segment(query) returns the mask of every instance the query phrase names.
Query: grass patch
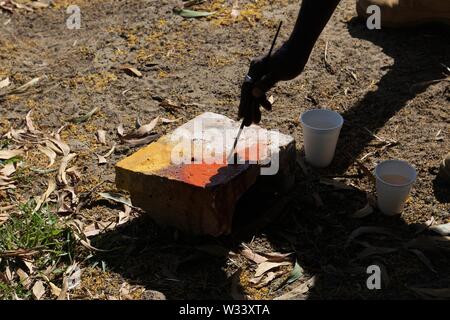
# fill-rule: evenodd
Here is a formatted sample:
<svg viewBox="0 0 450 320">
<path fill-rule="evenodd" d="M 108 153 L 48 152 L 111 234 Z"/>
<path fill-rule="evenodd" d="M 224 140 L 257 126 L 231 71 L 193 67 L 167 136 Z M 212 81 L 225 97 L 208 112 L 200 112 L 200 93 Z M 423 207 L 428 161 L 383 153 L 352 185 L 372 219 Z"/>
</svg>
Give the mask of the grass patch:
<svg viewBox="0 0 450 320">
<path fill-rule="evenodd" d="M 10 163 L 14 163 L 13 164 L 21 162 L 23 160 L 22 157 L 18 156 L 5 160 L 0 160 L 0 165 L 6 165 Z M 1 151 L 1 147 L 0 149 Z"/>
<path fill-rule="evenodd" d="M 11 140 L 10 139 L 2 138 L 0 140 L 0 150 L 6 148 L 11 142 Z"/>
<path fill-rule="evenodd" d="M 36 203 L 32 201 L 21 206 L 19 212 L 11 216 L 0 228 L 0 272 L 5 274 L 7 265 L 13 274 L 18 267 L 24 268 L 22 259 L 11 254 L 20 250 L 24 250 L 37 251 L 32 257 L 33 265 L 35 269 L 33 274 L 37 274 L 44 271 L 53 265 L 54 270 L 49 278 L 57 277 L 66 269 L 61 267 L 72 262 L 72 258 L 74 250 L 75 242 L 71 229 L 65 225 L 56 214 L 52 213 L 49 207 L 44 207 L 36 212 L 32 212 Z M 28 290 L 21 285 L 17 275 L 8 283 L 0 275 L 0 299 L 14 298 L 14 294 L 21 298 L 26 298 L 30 296 Z"/>
</svg>

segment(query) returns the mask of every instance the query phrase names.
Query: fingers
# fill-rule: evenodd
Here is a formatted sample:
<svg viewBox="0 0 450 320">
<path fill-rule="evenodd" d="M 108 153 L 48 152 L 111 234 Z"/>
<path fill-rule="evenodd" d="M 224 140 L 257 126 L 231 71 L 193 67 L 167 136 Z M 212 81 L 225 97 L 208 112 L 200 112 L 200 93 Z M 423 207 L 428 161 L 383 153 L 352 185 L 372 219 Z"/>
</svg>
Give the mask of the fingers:
<svg viewBox="0 0 450 320">
<path fill-rule="evenodd" d="M 261 115 L 260 106 L 269 111 L 271 111 L 272 107 L 271 103 L 268 100 L 264 92 L 257 95 L 260 97 L 255 97 L 254 89 L 250 83 L 242 86 L 241 98 L 239 107 L 238 112 L 238 119 L 244 119 L 244 125 L 249 126 L 253 123 L 259 123 L 261 120 Z"/>
<path fill-rule="evenodd" d="M 253 113 L 252 118 L 253 116 L 252 122 L 256 124 L 260 123 L 261 119 L 261 112 L 259 106 L 259 101 L 255 101 L 254 107 L 253 109 Z"/>
<path fill-rule="evenodd" d="M 271 111 L 272 109 L 272 105 L 265 95 L 264 96 L 264 97 L 260 99 L 260 103 L 263 108 L 268 111 Z"/>
<path fill-rule="evenodd" d="M 252 85 L 253 84 L 244 82 L 241 88 L 241 95 L 238 116 L 239 119 L 244 118 L 250 118 L 251 116 L 249 107 L 250 107 L 253 100 L 252 94 L 251 93 Z"/>
</svg>

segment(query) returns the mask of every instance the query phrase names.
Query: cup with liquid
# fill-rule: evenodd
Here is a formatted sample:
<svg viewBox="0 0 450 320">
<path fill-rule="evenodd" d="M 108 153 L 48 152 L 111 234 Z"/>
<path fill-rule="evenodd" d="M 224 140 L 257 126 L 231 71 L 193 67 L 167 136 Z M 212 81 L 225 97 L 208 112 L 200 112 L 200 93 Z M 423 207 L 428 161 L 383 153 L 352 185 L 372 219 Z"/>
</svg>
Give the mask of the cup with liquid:
<svg viewBox="0 0 450 320">
<path fill-rule="evenodd" d="M 377 202 L 379 208 L 385 215 L 397 215 L 401 213 L 413 185 L 416 180 L 417 174 L 416 170 L 408 162 L 400 160 L 388 160 L 380 163 L 376 166 L 375 171 L 376 182 Z"/>
<path fill-rule="evenodd" d="M 315 167 L 323 168 L 328 166 L 332 162 L 340 132 L 344 121 L 341 115 L 335 111 L 323 109 L 315 109 L 304 112 L 300 119 L 303 129 L 305 156 L 307 162 Z"/>
</svg>

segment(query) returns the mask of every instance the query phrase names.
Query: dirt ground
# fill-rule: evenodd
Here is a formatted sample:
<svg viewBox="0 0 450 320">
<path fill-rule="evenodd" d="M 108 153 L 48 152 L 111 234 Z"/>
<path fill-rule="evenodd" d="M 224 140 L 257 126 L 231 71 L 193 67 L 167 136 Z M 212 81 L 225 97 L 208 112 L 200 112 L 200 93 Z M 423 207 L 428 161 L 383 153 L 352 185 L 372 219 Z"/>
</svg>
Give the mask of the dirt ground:
<svg viewBox="0 0 450 320">
<path fill-rule="evenodd" d="M 355 2 L 343 0 L 318 42 L 303 74 L 295 80 L 279 84 L 271 93 L 275 100 L 273 111 L 264 113 L 261 125 L 293 136 L 297 141 L 299 165 L 302 160 L 302 130 L 298 120 L 301 113 L 311 108 L 324 107 L 340 112 L 345 120 L 333 164 L 324 171 L 298 165 L 295 189 L 286 195 L 269 195 L 263 206 L 256 190 L 243 200 L 241 212 L 250 209 L 254 218 L 277 216 L 275 220 L 252 229 L 247 217 L 242 222 L 236 217 L 236 234 L 218 239 L 188 237 L 168 228 L 157 227 L 145 213 L 133 212 L 137 217 L 128 223 L 90 239 L 97 248 L 115 250 L 108 252 L 87 252 L 80 246 L 81 285 L 71 293 L 71 299 L 121 299 L 125 289 L 128 298 L 143 299 L 157 298 L 160 291 L 169 299 L 236 299 L 236 281 L 240 282 L 240 290 L 251 299 L 273 299 L 315 276 L 315 281 L 305 298 L 314 299 L 420 298 L 414 287 L 450 288 L 449 255 L 421 247 L 422 257 L 409 250 L 405 244 L 418 237 L 429 235 L 430 231 L 415 232 L 420 225 L 433 217 L 437 225 L 450 222 L 450 190 L 436 175 L 442 158 L 450 149 L 450 88 L 447 82 L 426 83 L 444 77 L 444 66 L 450 66 L 450 32 L 442 27 L 371 31 L 355 17 Z M 279 41 L 287 39 L 295 21 L 299 6 L 298 0 L 239 0 L 240 16 L 234 21 L 230 14 L 234 0 L 207 0 L 202 4 L 194 6 L 195 10 L 217 11 L 213 16 L 188 20 L 171 11 L 183 2 L 174 0 L 150 0 L 100 1 L 54 1 L 54 6 L 29 12 L 25 10 L 0 11 L 0 80 L 8 76 L 16 87 L 36 77 L 43 77 L 37 86 L 22 94 L 10 95 L 1 100 L 0 134 L 23 127 L 26 115 L 31 108 L 34 123 L 41 131 L 52 132 L 66 124 L 60 135 L 77 155 L 74 161 L 82 175 L 75 187 L 77 194 L 91 190 L 100 182 L 105 181 L 96 191 L 114 191 L 114 163 L 138 149 L 120 143 L 116 128 L 122 123 L 127 131 L 133 129 L 138 116 L 143 124 L 158 116 L 171 119 L 183 118 L 178 122 L 158 125 L 154 131 L 163 134 L 206 110 L 236 118 L 239 88 L 251 58 L 266 52 L 280 19 L 284 22 Z M 387 218 L 377 211 L 362 219 L 351 218 L 352 214 L 367 203 L 366 194 L 372 191 L 372 184 L 356 160 L 371 171 L 379 161 L 394 158 L 406 159 L 418 169 L 418 179 L 401 218 Z M 286 272 L 263 288 L 250 283 L 256 265 L 238 253 L 242 242 L 257 252 L 293 252 L 291 259 L 303 268 L 302 278 L 280 289 L 293 266 L 284 266 Z M 86 226 L 96 221 L 115 222 L 122 206 L 96 198 L 77 213 L 63 218 L 81 220 Z M 55 174 L 23 170 L 26 177 L 14 192 L 14 201 L 20 203 L 44 193 L 47 179 Z M 374 234 L 364 235 L 346 246 L 349 235 L 360 226 L 388 227 L 396 236 Z M 368 290 L 366 268 L 373 264 L 382 265 L 383 290 Z M 67 30 L 65 7 L 74 3 L 81 8 L 81 30 Z M 24 159 L 25 168 L 46 166 L 46 157 L 31 148 Z M 95 108 L 100 108 L 89 120 L 80 124 L 73 124 L 67 120 Z M 114 142 L 118 146 L 105 165 L 98 165 L 96 153 L 105 154 Z M 348 190 L 324 184 L 322 178 L 334 178 L 355 188 Z M 107 131 L 107 145 L 98 144 L 95 135 L 99 128 Z M 142 72 L 142 77 L 129 76 L 121 68 L 126 64 Z M 12 204 L 11 195 L 0 190 L 0 207 Z M 365 256 L 360 253 L 372 248 L 400 248 L 392 252 L 377 251 Z M 60 277 L 53 281 L 61 287 Z"/>
</svg>

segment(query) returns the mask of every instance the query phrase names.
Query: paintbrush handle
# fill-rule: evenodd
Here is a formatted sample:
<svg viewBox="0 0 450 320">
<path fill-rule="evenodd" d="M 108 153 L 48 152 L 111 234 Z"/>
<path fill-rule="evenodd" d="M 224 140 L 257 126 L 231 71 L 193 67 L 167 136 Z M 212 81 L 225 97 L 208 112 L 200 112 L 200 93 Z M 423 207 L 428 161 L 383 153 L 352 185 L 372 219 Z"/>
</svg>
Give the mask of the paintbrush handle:
<svg viewBox="0 0 450 320">
<path fill-rule="evenodd" d="M 280 21 L 277 31 L 274 37 L 268 54 L 267 57 L 270 57 L 275 46 L 276 41 L 278 37 L 281 27 L 283 22 L 281 21 Z"/>
</svg>

